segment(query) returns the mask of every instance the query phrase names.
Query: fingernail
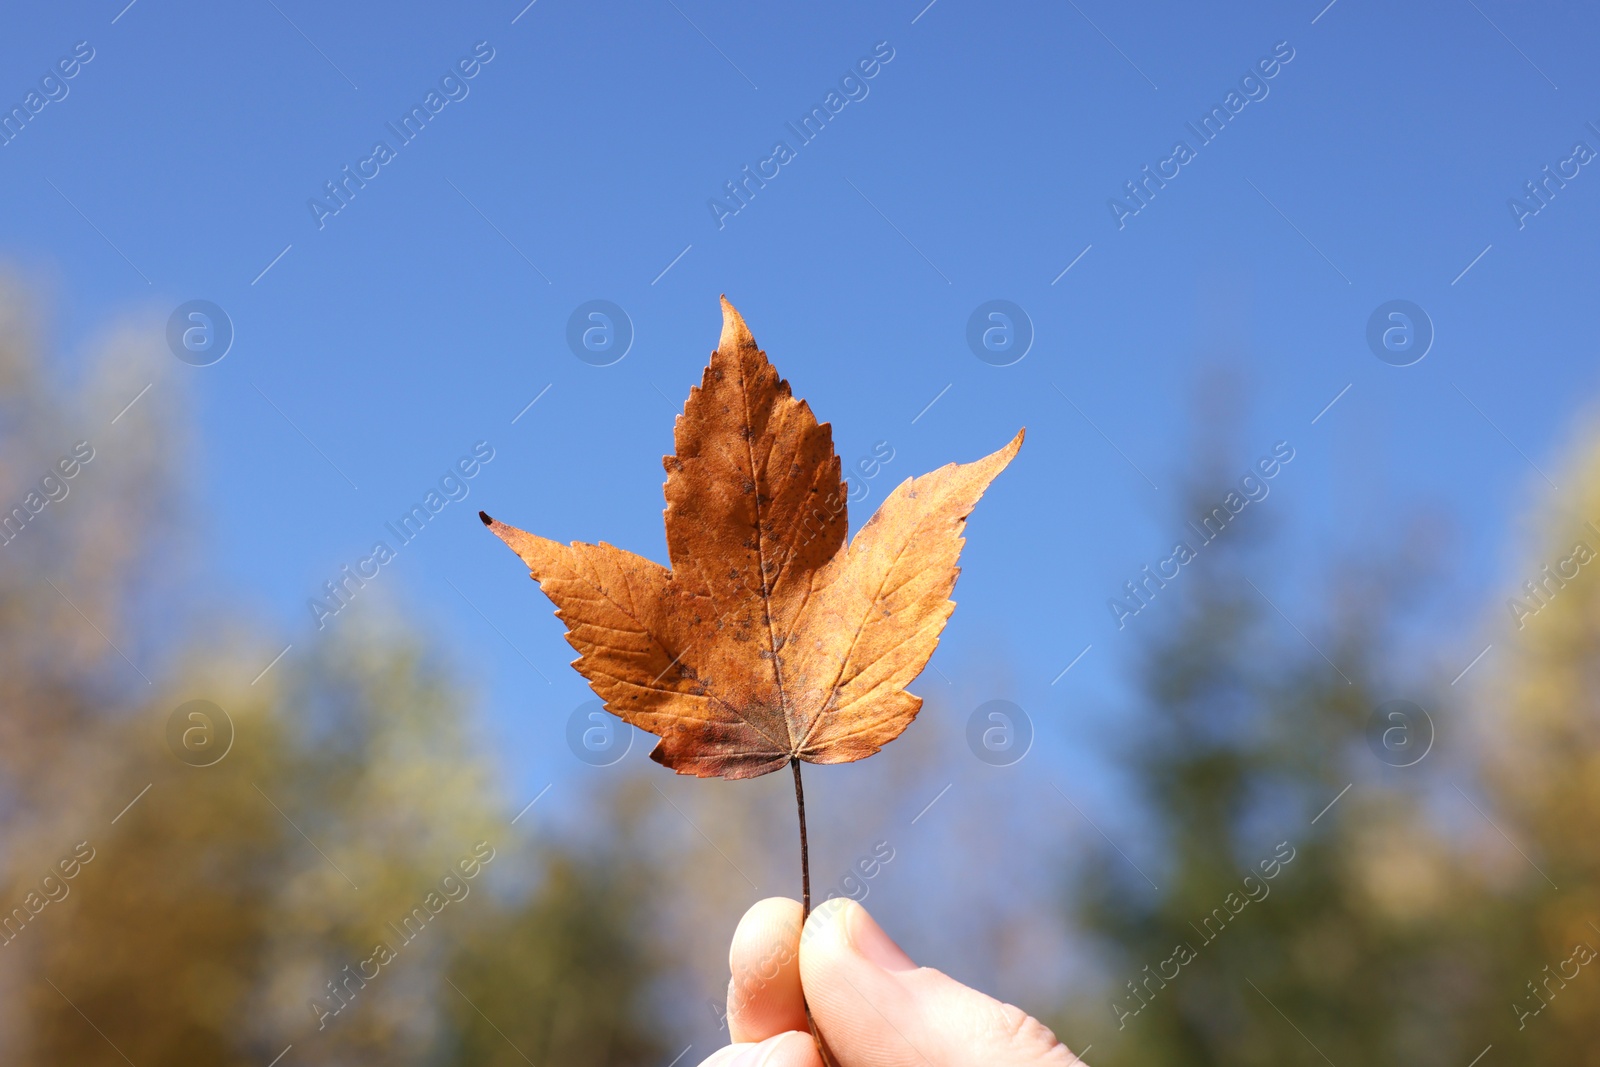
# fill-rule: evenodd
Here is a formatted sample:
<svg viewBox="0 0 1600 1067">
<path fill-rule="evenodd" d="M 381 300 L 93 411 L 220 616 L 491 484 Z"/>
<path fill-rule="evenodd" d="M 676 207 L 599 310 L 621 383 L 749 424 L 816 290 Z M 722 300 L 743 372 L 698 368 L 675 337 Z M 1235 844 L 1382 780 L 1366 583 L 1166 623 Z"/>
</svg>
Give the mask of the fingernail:
<svg viewBox="0 0 1600 1067">
<path fill-rule="evenodd" d="M 845 928 L 849 940 L 858 952 L 869 961 L 882 969 L 892 972 L 903 972 L 917 969 L 917 965 L 881 928 L 860 904 L 852 902 L 846 910 Z"/>
<path fill-rule="evenodd" d="M 780 1033 L 751 1048 L 745 1050 L 728 1062 L 727 1067 L 762 1067 L 780 1042 L 786 1037 L 788 1033 Z"/>
</svg>

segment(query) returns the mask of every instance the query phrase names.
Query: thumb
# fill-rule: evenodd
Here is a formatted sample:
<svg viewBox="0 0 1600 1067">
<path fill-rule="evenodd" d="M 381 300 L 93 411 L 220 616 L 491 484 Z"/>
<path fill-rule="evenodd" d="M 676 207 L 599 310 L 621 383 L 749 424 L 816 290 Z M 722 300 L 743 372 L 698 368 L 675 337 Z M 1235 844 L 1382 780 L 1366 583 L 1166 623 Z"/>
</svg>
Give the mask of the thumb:
<svg viewBox="0 0 1600 1067">
<path fill-rule="evenodd" d="M 835 897 L 810 915 L 801 938 L 800 965 L 802 986 L 820 1032 L 842 1067 L 1070 1067 L 1081 1062 L 1042 1024 L 1017 1008 L 967 987 L 935 969 L 917 966 L 855 901 Z"/>
</svg>

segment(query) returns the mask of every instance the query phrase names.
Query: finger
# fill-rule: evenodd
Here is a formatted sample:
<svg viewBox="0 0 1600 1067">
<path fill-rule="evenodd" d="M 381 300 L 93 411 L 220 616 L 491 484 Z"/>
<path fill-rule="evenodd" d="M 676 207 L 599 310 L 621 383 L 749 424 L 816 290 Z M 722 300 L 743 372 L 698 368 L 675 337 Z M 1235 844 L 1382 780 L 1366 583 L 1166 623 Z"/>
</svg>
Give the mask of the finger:
<svg viewBox="0 0 1600 1067">
<path fill-rule="evenodd" d="M 816 1051 L 813 1040 L 808 1033 L 791 1031 L 775 1035 L 759 1043 L 737 1043 L 720 1050 L 702 1063 L 700 1067 L 824 1067 Z"/>
<path fill-rule="evenodd" d="M 806 924 L 800 958 L 803 985 L 821 1033 L 844 1067 L 953 1067 L 976 1063 L 1023 1067 L 1072 1067 L 1079 1062 L 1044 1025 L 1017 1008 L 966 987 L 933 968 L 919 967 L 884 932 L 858 903 L 840 897 L 816 910 Z"/>
<path fill-rule="evenodd" d="M 730 1039 L 735 1042 L 760 1042 L 786 1031 L 807 1030 L 801 990 L 798 954 L 803 912 L 799 902 L 784 898 L 768 898 L 752 906 L 740 921 L 733 938 L 729 956 L 731 976 L 728 995 L 728 1022 Z"/>
</svg>

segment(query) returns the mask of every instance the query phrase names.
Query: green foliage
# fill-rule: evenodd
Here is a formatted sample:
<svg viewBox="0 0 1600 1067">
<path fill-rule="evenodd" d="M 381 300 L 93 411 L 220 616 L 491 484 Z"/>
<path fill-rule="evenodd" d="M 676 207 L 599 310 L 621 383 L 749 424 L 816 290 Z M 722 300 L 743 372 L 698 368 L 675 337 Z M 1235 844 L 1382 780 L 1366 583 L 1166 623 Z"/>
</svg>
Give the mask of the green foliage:
<svg viewBox="0 0 1600 1067">
<path fill-rule="evenodd" d="M 1332 593 L 1287 605 L 1304 637 L 1264 597 L 1284 603 L 1262 576 L 1274 573 L 1271 539 L 1218 541 L 1182 599 L 1167 597 L 1165 624 L 1148 629 L 1140 674 L 1147 712 L 1125 757 L 1167 847 L 1153 892 L 1112 853 L 1094 866 L 1077 903 L 1079 921 L 1107 947 L 1113 984 L 1069 1011 L 1066 1032 L 1084 1035 L 1109 1062 L 1214 1065 L 1357 1063 L 1466 1065 L 1490 1047 L 1499 1062 L 1600 1064 L 1600 970 L 1583 960 L 1600 945 L 1600 848 L 1589 830 L 1600 801 L 1600 722 L 1594 664 L 1600 661 L 1600 588 L 1587 564 L 1508 613 L 1499 602 L 1485 609 L 1497 654 L 1480 668 L 1477 698 L 1419 680 L 1399 634 L 1423 568 L 1418 556 L 1360 559 L 1327 577 Z M 1518 578 L 1540 580 L 1543 566 L 1600 548 L 1600 444 L 1590 441 L 1561 480 L 1571 488 L 1536 517 Z M 1375 706 L 1398 695 L 1429 705 L 1440 737 L 1430 758 L 1414 767 L 1392 768 L 1373 757 L 1363 731 Z M 1247 903 L 1211 941 L 1201 925 L 1279 840 L 1297 850 L 1260 902 Z M 1181 942 L 1198 950 L 1174 980 L 1145 982 Z M 1335 808 L 1316 814 L 1349 784 Z"/>
<path fill-rule="evenodd" d="M 1600 688 L 1596 685 L 1600 651 L 1600 535 L 1600 434 L 1581 443 L 1558 482 L 1566 488 L 1534 517 L 1513 583 L 1517 601 L 1537 610 L 1517 620 L 1508 605 L 1493 605 L 1493 618 L 1509 632 L 1496 648 L 1503 658 L 1481 701 L 1485 803 L 1506 838 L 1485 826 L 1474 842 L 1474 859 L 1490 884 L 1490 898 L 1477 916 L 1480 953 L 1487 976 L 1482 1015 L 1475 1023 L 1483 1039 L 1512 1050 L 1521 1062 L 1600 1065 L 1600 965 L 1584 962 L 1577 946 L 1600 951 L 1600 843 L 1592 829 L 1600 803 Z M 1539 595 L 1524 592 L 1531 580 Z"/>
<path fill-rule="evenodd" d="M 1092 865 L 1078 905 L 1080 924 L 1104 941 L 1114 979 L 1098 996 L 1075 1005 L 1063 1027 L 1108 1062 L 1213 1065 L 1385 1062 L 1460 1064 L 1467 1039 L 1449 1029 L 1463 1004 L 1449 982 L 1450 912 L 1444 892 L 1452 863 L 1422 819 L 1418 772 L 1385 767 L 1366 748 L 1363 733 L 1370 711 L 1395 694 L 1394 624 L 1404 607 L 1403 561 L 1367 560 L 1332 577 L 1338 594 L 1307 606 L 1274 587 L 1269 518 L 1264 510 L 1223 533 L 1185 573 L 1183 596 L 1160 600 L 1137 620 L 1146 645 L 1139 667 L 1144 709 L 1124 757 L 1163 845 L 1151 887 L 1113 852 Z M 1202 477 L 1188 491 L 1189 510 L 1199 513 L 1216 494 Z"/>
<path fill-rule="evenodd" d="M 637 928 L 645 872 L 630 868 L 626 859 L 559 856 L 546 865 L 542 890 L 519 907 L 504 910 L 473 933 L 450 966 L 447 1000 L 451 1022 L 450 1063 L 505 1067 L 527 1063 L 557 1063 L 573 1067 L 642 1067 L 664 1063 L 671 1055 L 658 1033 L 647 1025 L 649 978 L 654 969 Z"/>
</svg>

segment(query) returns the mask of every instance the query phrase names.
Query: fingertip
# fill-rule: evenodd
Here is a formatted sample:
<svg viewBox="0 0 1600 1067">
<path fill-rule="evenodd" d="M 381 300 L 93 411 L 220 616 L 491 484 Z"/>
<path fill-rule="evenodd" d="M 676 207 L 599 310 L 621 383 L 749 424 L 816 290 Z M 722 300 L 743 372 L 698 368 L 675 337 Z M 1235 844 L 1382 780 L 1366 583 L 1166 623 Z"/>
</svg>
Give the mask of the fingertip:
<svg viewBox="0 0 1600 1067">
<path fill-rule="evenodd" d="M 802 905 L 797 901 L 784 897 L 769 897 L 756 902 L 747 909 L 737 925 L 730 948 L 729 958 L 730 970 L 737 975 L 741 965 L 750 962 L 750 948 L 766 951 L 773 945 L 797 940 L 801 929 Z"/>
<path fill-rule="evenodd" d="M 731 977 L 728 994 L 728 1021 L 730 1038 L 737 1042 L 762 1041 L 784 1032 L 805 1028 L 806 1022 L 798 959 L 802 910 L 800 902 L 775 896 L 758 902 L 746 911 L 735 931 L 730 948 L 729 959 Z"/>
<path fill-rule="evenodd" d="M 832 940 L 839 940 L 844 934 L 843 920 L 847 907 L 855 902 L 843 897 L 835 897 L 827 900 L 813 909 L 805 920 L 802 943 L 808 945 L 817 937 L 826 937 Z"/>
</svg>

